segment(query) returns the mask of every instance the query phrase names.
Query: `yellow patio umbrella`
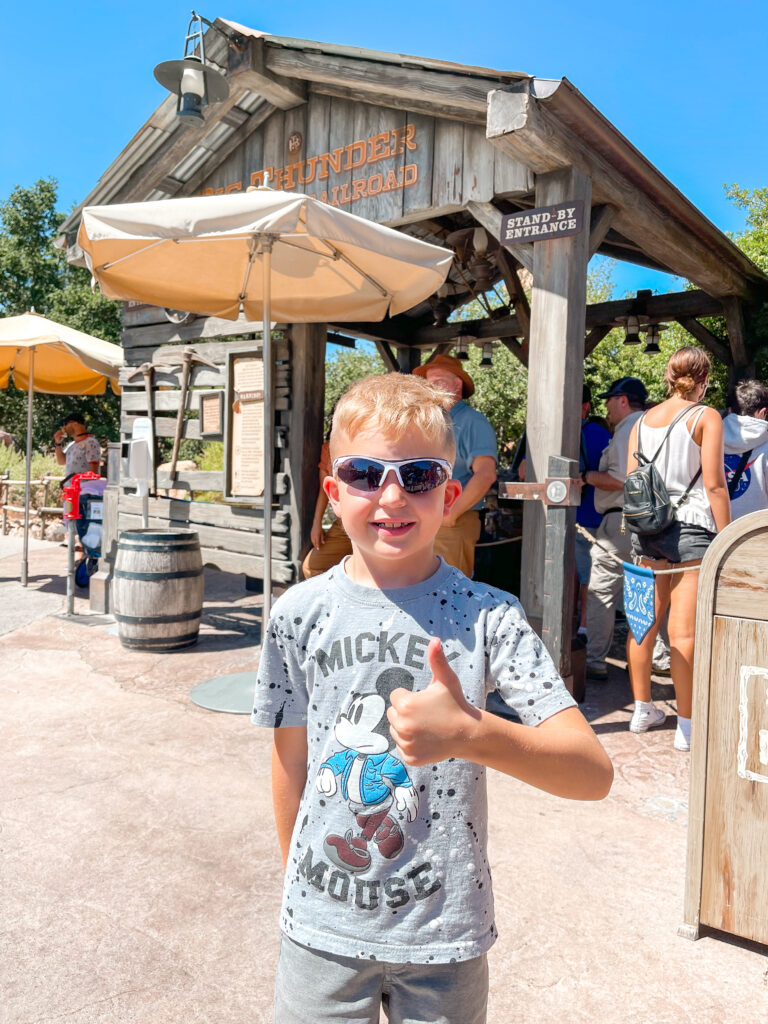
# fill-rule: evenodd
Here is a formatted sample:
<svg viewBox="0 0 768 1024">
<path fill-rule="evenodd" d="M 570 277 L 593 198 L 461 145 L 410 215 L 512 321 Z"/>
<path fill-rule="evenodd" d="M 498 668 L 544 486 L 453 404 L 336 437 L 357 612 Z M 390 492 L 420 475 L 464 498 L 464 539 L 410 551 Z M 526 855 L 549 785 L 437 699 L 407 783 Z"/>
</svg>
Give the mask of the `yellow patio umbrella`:
<svg viewBox="0 0 768 1024">
<path fill-rule="evenodd" d="M 95 395 L 104 393 L 109 382 L 116 394 L 119 371 L 124 361 L 121 347 L 50 320 L 39 314 L 31 312 L 22 315 L 0 318 L 0 388 L 7 388 L 12 376 L 14 385 L 28 393 L 24 532 L 21 577 L 22 585 L 27 586 L 33 399 L 34 392 L 68 395 Z"/>
</svg>

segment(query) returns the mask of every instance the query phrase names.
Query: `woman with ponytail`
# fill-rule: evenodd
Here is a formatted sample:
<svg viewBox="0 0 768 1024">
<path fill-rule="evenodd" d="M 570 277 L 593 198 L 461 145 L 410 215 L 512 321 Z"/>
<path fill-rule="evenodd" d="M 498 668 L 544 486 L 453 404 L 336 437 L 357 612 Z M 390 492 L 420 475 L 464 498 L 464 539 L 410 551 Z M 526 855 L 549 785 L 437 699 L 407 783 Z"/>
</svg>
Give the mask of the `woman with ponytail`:
<svg viewBox="0 0 768 1024">
<path fill-rule="evenodd" d="M 634 426 L 629 443 L 628 474 L 638 466 L 637 451 L 649 460 L 659 451 L 655 463 L 677 512 L 675 521 L 660 534 L 632 536 L 633 553 L 640 565 L 656 569 L 680 568 L 698 565 L 715 535 L 730 522 L 730 504 L 724 469 L 722 419 L 715 409 L 700 405 L 707 391 L 711 362 L 702 349 L 687 346 L 672 354 L 665 375 L 669 398 L 648 411 Z M 627 646 L 628 665 L 635 706 L 629 729 L 637 733 L 662 725 L 666 716 L 651 700 L 651 664 L 655 637 L 669 607 L 670 668 L 677 703 L 677 728 L 673 745 L 680 750 L 690 750 L 693 665 L 698 569 L 655 577 L 655 623 L 639 645 L 630 634 Z"/>
</svg>

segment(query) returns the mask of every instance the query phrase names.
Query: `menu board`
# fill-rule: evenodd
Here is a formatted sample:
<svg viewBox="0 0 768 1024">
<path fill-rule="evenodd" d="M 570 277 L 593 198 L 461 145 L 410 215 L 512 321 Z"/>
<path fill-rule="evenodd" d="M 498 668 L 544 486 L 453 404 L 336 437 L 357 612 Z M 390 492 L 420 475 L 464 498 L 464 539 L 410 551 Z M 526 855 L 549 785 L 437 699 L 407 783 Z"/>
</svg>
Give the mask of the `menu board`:
<svg viewBox="0 0 768 1024">
<path fill-rule="evenodd" d="M 244 356 L 231 359 L 231 389 L 229 395 L 230 407 L 228 411 L 229 430 L 229 494 L 233 497 L 260 497 L 264 490 L 264 375 L 263 360 L 255 356 Z"/>
</svg>

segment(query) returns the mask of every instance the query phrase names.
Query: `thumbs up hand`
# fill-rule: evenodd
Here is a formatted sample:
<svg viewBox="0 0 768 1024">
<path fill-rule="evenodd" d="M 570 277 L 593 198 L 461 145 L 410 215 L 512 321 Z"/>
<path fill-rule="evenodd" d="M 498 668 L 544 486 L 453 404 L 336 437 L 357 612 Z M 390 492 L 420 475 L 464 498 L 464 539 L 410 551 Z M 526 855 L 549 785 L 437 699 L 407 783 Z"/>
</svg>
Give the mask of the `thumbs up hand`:
<svg viewBox="0 0 768 1024">
<path fill-rule="evenodd" d="M 428 661 L 433 677 L 427 689 L 414 693 L 401 688 L 392 692 L 388 712 L 391 734 L 397 745 L 402 761 L 413 766 L 438 762 L 452 756 L 468 758 L 468 745 L 481 717 L 482 712 L 467 702 L 458 677 L 447 661 L 439 638 L 432 638 L 427 653 Z"/>
</svg>

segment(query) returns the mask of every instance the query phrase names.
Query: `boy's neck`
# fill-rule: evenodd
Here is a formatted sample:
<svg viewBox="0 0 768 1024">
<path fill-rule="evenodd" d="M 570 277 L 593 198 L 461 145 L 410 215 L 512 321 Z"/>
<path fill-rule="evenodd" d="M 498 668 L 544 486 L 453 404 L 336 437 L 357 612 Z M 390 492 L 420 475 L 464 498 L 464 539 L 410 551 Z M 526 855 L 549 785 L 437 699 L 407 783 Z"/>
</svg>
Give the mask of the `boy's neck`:
<svg viewBox="0 0 768 1024">
<path fill-rule="evenodd" d="M 372 561 L 365 558 L 362 553 L 353 549 L 353 553 L 344 563 L 344 570 L 349 579 L 358 585 L 375 589 L 398 589 L 413 586 L 426 581 L 437 572 L 440 565 L 439 557 L 431 552 L 423 558 L 404 560 L 405 564 L 400 565 L 400 560 Z"/>
</svg>

